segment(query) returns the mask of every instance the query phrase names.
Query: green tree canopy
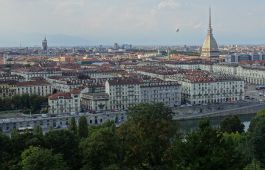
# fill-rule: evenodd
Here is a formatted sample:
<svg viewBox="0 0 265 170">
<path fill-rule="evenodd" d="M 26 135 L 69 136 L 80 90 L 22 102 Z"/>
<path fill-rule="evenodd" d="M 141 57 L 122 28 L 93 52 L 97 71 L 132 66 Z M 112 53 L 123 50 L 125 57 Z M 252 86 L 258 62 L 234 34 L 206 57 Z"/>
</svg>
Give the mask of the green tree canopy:
<svg viewBox="0 0 265 170">
<path fill-rule="evenodd" d="M 22 169 L 25 170 L 67 170 L 67 166 L 62 157 L 62 155 L 58 154 L 53 154 L 51 150 L 43 149 L 41 149 L 37 147 L 30 147 L 30 148 L 25 150 L 22 154 L 21 156 L 22 162 Z"/>
<path fill-rule="evenodd" d="M 219 133 L 218 130 L 214 129 L 210 127 L 209 121 L 203 121 L 200 125 L 199 129 L 189 134 L 183 139 L 177 139 L 171 149 L 172 159 L 174 159 L 175 169 L 182 170 L 226 170 L 238 170 L 242 169 L 245 165 L 242 161 L 242 156 L 240 152 L 238 152 L 234 149 L 232 144 L 224 140 L 222 133 Z"/>
<path fill-rule="evenodd" d="M 71 132 L 67 130 L 55 130 L 48 132 L 45 136 L 45 148 L 50 149 L 52 149 L 53 152 L 57 154 L 62 154 L 62 155 L 68 166 L 69 167 L 72 169 L 78 169 L 80 165 L 79 158 L 80 160 L 79 153 L 79 141 L 76 135 L 75 135 Z"/>
<path fill-rule="evenodd" d="M 1 133 L 0 134 L 0 169 L 6 169 L 8 166 L 8 160 L 12 157 L 11 153 L 12 151 L 12 147 L 11 142 L 9 137 Z"/>
<path fill-rule="evenodd" d="M 265 140 L 265 116 L 262 114 L 258 114 L 251 122 L 249 132 L 250 137 L 250 141 L 255 159 L 259 161 L 260 162 L 262 167 L 265 167 L 265 144 L 264 146 Z"/>
<path fill-rule="evenodd" d="M 76 121 L 74 117 L 72 117 L 70 121 L 69 128 L 69 130 L 73 132 L 75 134 L 77 134 L 77 128 Z"/>
<path fill-rule="evenodd" d="M 120 151 L 121 147 L 120 146 L 119 139 L 116 133 L 116 128 L 114 123 L 109 124 L 109 123 L 106 124 L 98 128 L 93 129 L 90 133 L 89 137 L 85 139 L 81 142 L 80 146 L 84 160 L 83 161 L 83 169 L 97 170 L 104 169 L 119 169 L 120 157 Z"/>
<path fill-rule="evenodd" d="M 244 125 L 241 121 L 238 116 L 232 116 L 225 118 L 220 124 L 220 128 L 222 132 L 234 133 L 238 132 L 240 133 L 244 132 Z"/>
<path fill-rule="evenodd" d="M 172 120 L 172 111 L 168 108 L 161 104 L 140 104 L 130 109 L 128 116 L 128 121 L 123 124 L 118 130 L 118 133 L 121 139 L 124 152 L 124 159 L 123 164 L 129 167 L 129 169 L 168 169 L 164 156 L 165 152 L 169 147 L 171 143 L 171 140 L 176 133 L 176 129 Z"/>
<path fill-rule="evenodd" d="M 79 121 L 78 132 L 79 137 L 84 138 L 86 138 L 88 135 L 88 125 L 87 120 L 85 116 L 81 116 L 83 117 L 80 117 Z"/>
<path fill-rule="evenodd" d="M 41 137 L 43 137 L 43 131 L 41 127 L 42 126 L 37 126 L 35 127 L 34 127 L 33 131 L 33 135 Z"/>
</svg>

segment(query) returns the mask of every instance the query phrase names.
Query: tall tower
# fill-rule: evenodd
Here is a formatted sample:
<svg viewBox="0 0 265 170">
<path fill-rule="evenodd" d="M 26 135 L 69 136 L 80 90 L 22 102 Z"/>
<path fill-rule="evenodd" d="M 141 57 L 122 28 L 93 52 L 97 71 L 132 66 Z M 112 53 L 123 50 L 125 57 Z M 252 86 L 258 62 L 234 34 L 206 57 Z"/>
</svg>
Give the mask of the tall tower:
<svg viewBox="0 0 265 170">
<path fill-rule="evenodd" d="M 45 38 L 42 42 L 42 47 L 43 51 L 47 51 L 48 50 L 48 46 L 46 36 L 45 37 Z"/>
<path fill-rule="evenodd" d="M 220 54 L 220 51 L 219 51 L 217 43 L 213 35 L 212 23 L 211 18 L 211 8 L 209 8 L 209 21 L 208 32 L 205 40 L 203 44 L 201 53 L 201 57 L 208 58 L 218 58 Z"/>
</svg>

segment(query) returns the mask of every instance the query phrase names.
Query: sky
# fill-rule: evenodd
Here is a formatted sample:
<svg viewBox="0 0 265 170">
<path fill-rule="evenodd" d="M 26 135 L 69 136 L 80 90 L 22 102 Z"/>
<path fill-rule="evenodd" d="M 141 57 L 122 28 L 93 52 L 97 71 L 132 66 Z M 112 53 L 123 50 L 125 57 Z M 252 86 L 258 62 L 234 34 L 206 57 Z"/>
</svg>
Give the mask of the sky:
<svg viewBox="0 0 265 170">
<path fill-rule="evenodd" d="M 126 43 L 136 45 L 201 45 L 207 33 L 208 21 L 208 9 L 211 5 L 212 11 L 212 20 L 214 35 L 217 41 L 220 45 L 231 44 L 265 44 L 265 17 L 264 13 L 265 5 L 265 0 L 0 0 L 0 46 L 40 46 L 42 40 L 46 35 L 49 46 L 79 46 L 110 45 L 116 42 L 120 44 Z M 175 32 L 178 27 L 180 32 Z"/>
</svg>

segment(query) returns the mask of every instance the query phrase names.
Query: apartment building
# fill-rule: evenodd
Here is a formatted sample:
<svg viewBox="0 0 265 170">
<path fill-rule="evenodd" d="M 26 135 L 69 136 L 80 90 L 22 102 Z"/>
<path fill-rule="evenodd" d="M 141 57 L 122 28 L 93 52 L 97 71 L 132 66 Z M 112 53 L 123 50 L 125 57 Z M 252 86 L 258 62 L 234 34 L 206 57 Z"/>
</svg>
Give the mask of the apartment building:
<svg viewBox="0 0 265 170">
<path fill-rule="evenodd" d="M 46 81 L 29 81 L 25 82 L 20 82 L 16 84 L 16 94 L 20 95 L 27 94 L 32 95 L 47 96 L 53 93 L 53 88 L 51 84 Z"/>
<path fill-rule="evenodd" d="M 182 86 L 182 99 L 184 103 L 197 104 L 204 104 L 221 103 L 238 101 L 244 99 L 245 90 L 244 89 L 244 81 L 239 79 L 228 76 L 214 75 L 209 72 L 205 71 L 195 70 L 190 70 L 180 76 L 171 78 L 179 82 Z"/>
<path fill-rule="evenodd" d="M 109 95 L 110 105 L 110 109 L 115 110 L 126 110 L 130 107 L 135 105 L 141 103 L 141 97 L 140 86 L 141 82 L 139 79 L 133 78 L 115 78 L 117 79 L 108 80 L 106 81 L 105 86 L 105 90 L 108 95 Z"/>
<path fill-rule="evenodd" d="M 165 103 L 163 104 L 169 107 L 175 107 L 181 105 L 181 86 L 179 83 L 171 81 L 151 80 L 146 80 L 148 81 L 144 81 L 140 86 L 141 96 L 141 102 L 146 103 Z"/>
<path fill-rule="evenodd" d="M 0 80 L 0 99 L 3 98 L 1 99 L 8 97 L 13 97 L 16 93 L 16 87 L 15 85 L 17 82 L 13 80 Z"/>
<path fill-rule="evenodd" d="M 62 76 L 62 72 L 60 68 L 52 68 L 36 67 L 31 67 L 29 68 L 20 68 L 12 71 L 11 74 L 13 75 L 17 75 L 21 76 L 25 78 L 25 81 L 30 81 L 32 78 L 37 77 L 41 77 L 46 79 L 47 78 L 51 76 Z"/>
<path fill-rule="evenodd" d="M 83 93 L 81 97 L 81 106 L 82 110 L 87 111 L 100 112 L 110 110 L 109 97 L 110 96 L 106 93 Z"/>
<path fill-rule="evenodd" d="M 80 100 L 80 91 L 78 90 L 74 90 L 71 92 L 62 92 L 56 93 L 48 97 L 49 113 L 51 114 L 55 114 L 72 113 L 78 113 L 81 111 Z"/>
</svg>

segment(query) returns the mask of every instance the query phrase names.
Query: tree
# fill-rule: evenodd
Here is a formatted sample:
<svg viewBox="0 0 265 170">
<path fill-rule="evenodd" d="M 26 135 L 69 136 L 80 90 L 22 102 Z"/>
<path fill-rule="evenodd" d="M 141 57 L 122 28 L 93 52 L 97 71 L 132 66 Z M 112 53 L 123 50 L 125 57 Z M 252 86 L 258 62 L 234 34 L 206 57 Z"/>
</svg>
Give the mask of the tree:
<svg viewBox="0 0 265 170">
<path fill-rule="evenodd" d="M 47 97 L 45 97 L 34 95 L 22 94 L 24 95 L 16 95 L 11 98 L 8 98 L 0 99 L 0 110 L 6 110 L 23 109 L 25 113 L 26 112 L 39 113 L 41 109 L 42 106 L 47 104 L 48 100 L 47 101 Z"/>
<path fill-rule="evenodd" d="M 12 156 L 11 154 L 12 150 L 12 147 L 11 142 L 9 137 L 1 133 L 0 134 L 0 147 L 1 145 L 0 150 L 0 169 L 8 169 L 9 165 L 8 161 L 9 161 Z"/>
<path fill-rule="evenodd" d="M 70 169 L 78 169 L 80 165 L 79 160 L 80 160 L 79 155 L 80 154 L 79 147 L 79 141 L 76 135 L 75 135 L 71 132 L 67 130 L 55 130 L 48 132 L 45 136 L 45 148 L 50 149 L 52 149 L 53 153 L 59 154 L 63 154 L 62 155 L 67 164 Z"/>
<path fill-rule="evenodd" d="M 263 111 L 259 111 L 256 115 L 251 121 L 248 131 L 251 132 L 253 132 L 256 127 L 259 123 L 261 121 L 262 122 L 264 118 L 265 120 L 265 110 L 261 110 Z"/>
<path fill-rule="evenodd" d="M 41 127 L 40 126 L 36 126 L 33 130 L 33 135 L 43 137 L 43 131 Z"/>
<path fill-rule="evenodd" d="M 97 128 L 93 129 L 88 137 L 81 142 L 80 147 L 82 151 L 83 159 L 83 169 L 97 170 L 100 169 L 119 169 L 120 157 L 120 151 L 121 147 L 120 146 L 119 139 L 116 133 L 116 128 L 114 123 L 110 124 L 106 124 Z"/>
<path fill-rule="evenodd" d="M 212 169 L 219 170 L 237 170 L 242 169 L 246 166 L 242 160 L 242 156 L 243 157 L 241 153 L 236 151 L 232 144 L 224 140 L 222 133 L 219 133 L 218 130 L 211 128 L 209 121 L 204 121 L 199 124 L 199 129 L 189 134 L 183 139 L 176 139 L 170 150 L 171 154 L 171 157 L 174 161 L 175 169 L 182 170 L 214 170 Z"/>
<path fill-rule="evenodd" d="M 249 131 L 250 139 L 250 143 L 252 147 L 253 151 L 254 158 L 260 162 L 262 167 L 265 167 L 265 144 L 264 146 L 265 140 L 265 116 L 262 114 L 258 114 L 251 122 Z"/>
<path fill-rule="evenodd" d="M 39 143 L 32 143 L 33 141 L 32 139 L 34 138 L 33 134 L 29 133 L 27 133 L 19 134 L 17 130 L 15 129 L 14 129 L 11 134 L 11 138 L 12 148 L 14 155 L 15 156 L 19 157 L 20 155 L 24 150 L 25 149 L 30 146 L 38 146 L 41 144 Z"/>
<path fill-rule="evenodd" d="M 241 123 L 241 121 L 238 116 L 232 116 L 225 118 L 220 124 L 220 128 L 222 132 L 234 133 L 238 132 L 240 133 L 244 132 L 244 124 Z"/>
<path fill-rule="evenodd" d="M 140 104 L 130 109 L 128 115 L 128 121 L 123 124 L 118 130 L 118 134 L 121 139 L 124 153 L 124 157 L 123 166 L 128 166 L 129 169 L 170 169 L 167 166 L 167 161 L 164 157 L 166 150 L 170 147 L 171 141 L 176 133 L 176 129 L 172 120 L 171 110 L 162 104 Z"/>
<path fill-rule="evenodd" d="M 58 154 L 53 154 L 51 150 L 43 149 L 41 149 L 37 147 L 30 147 L 30 148 L 25 150 L 22 154 L 21 156 L 22 162 L 21 162 L 23 170 L 63 170 L 61 169 L 65 170 L 68 169 L 62 157 L 62 155 Z"/>
<path fill-rule="evenodd" d="M 73 132 L 75 134 L 77 134 L 77 128 L 76 121 L 74 117 L 72 117 L 69 125 L 69 130 Z"/>
<path fill-rule="evenodd" d="M 85 116 L 81 116 L 83 117 L 80 117 L 79 122 L 78 133 L 79 137 L 84 138 L 86 138 L 88 135 L 88 125 L 87 120 Z"/>
<path fill-rule="evenodd" d="M 259 162 L 255 160 L 254 160 L 243 169 L 245 170 L 262 170 L 261 166 Z"/>
</svg>

